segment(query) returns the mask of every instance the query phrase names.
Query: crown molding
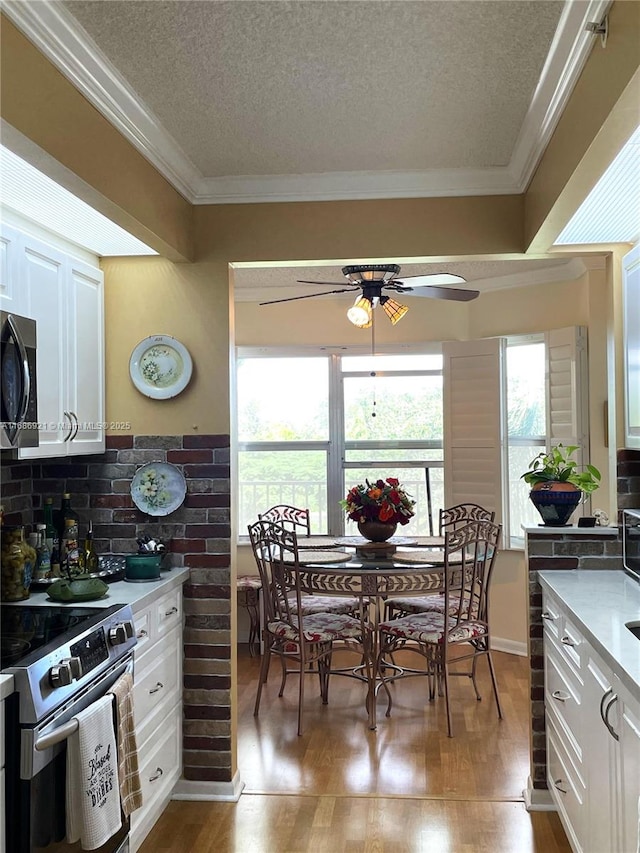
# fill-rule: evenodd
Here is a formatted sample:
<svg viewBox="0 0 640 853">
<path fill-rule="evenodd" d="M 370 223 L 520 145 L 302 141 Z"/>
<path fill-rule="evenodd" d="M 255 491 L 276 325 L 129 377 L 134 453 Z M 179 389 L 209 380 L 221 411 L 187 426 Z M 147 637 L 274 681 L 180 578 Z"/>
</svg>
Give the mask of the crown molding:
<svg viewBox="0 0 640 853">
<path fill-rule="evenodd" d="M 231 176 L 205 178 L 71 14 L 58 2 L 25 3 L 18 0 L 1 0 L 0 8 L 24 34 L 127 140 L 192 204 L 215 204 L 372 199 L 516 194 L 524 191 L 557 123 L 594 42 L 594 36 L 583 29 L 588 21 L 601 21 L 611 3 L 606 0 L 567 0 L 551 48 L 508 167 L 474 170 L 442 170 L 326 173 L 295 175 Z"/>
<path fill-rule="evenodd" d="M 556 127 L 596 40 L 596 36 L 586 30 L 587 22 L 602 21 L 611 5 L 611 0 L 579 0 L 565 3 L 552 44 L 529 108 L 523 122 L 510 164 L 509 169 L 518 188 L 516 192 L 524 192 Z"/>
</svg>

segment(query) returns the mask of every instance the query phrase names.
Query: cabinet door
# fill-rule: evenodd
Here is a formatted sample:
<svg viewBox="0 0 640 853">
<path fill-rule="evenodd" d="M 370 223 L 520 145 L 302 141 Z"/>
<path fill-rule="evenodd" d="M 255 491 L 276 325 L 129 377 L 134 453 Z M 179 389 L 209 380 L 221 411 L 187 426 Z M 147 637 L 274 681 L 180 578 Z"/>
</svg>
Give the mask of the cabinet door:
<svg viewBox="0 0 640 853">
<path fill-rule="evenodd" d="M 617 849 L 634 853 L 638 848 L 639 840 L 640 776 L 640 703 L 632 697 L 616 678 L 615 692 L 618 698 L 615 709 L 617 713 L 615 718 L 610 714 L 610 721 L 619 737 L 620 790 L 619 817 L 619 829 L 620 833 Z"/>
<path fill-rule="evenodd" d="M 67 381 L 65 352 L 68 344 L 65 310 L 65 256 L 54 248 L 24 235 L 21 257 L 21 265 L 27 305 L 27 315 L 37 321 L 37 376 L 39 435 L 39 448 L 22 448 L 19 453 L 21 458 L 33 458 L 67 454 L 66 439 L 71 435 L 71 422 L 65 415 L 65 400 Z"/>
<path fill-rule="evenodd" d="M 67 401 L 68 411 L 74 424 L 68 450 L 69 454 L 102 452 L 105 446 L 104 413 L 104 330 L 103 307 L 103 275 L 100 270 L 73 259 L 69 264 L 66 303 L 69 323 L 68 350 L 68 386 Z"/>
<path fill-rule="evenodd" d="M 20 280 L 19 264 L 21 233 L 3 223 L 0 238 L 0 309 L 23 316 L 28 316 L 26 301 L 26 294 L 24 282 Z"/>
<path fill-rule="evenodd" d="M 592 650 L 588 647 L 584 675 L 583 730 L 584 740 L 588 747 L 584 754 L 585 772 L 587 783 L 588 838 L 586 849 L 595 853 L 607 853 L 616 851 L 616 824 L 617 770 L 616 761 L 617 743 L 605 725 L 602 715 L 615 697 L 612 672 Z"/>
</svg>

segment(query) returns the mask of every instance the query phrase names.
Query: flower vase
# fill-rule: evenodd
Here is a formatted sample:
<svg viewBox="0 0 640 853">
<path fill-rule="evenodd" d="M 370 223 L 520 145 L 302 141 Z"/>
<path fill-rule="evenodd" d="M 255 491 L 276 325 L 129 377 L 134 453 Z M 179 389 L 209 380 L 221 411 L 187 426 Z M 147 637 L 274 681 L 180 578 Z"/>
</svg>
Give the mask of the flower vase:
<svg viewBox="0 0 640 853">
<path fill-rule="evenodd" d="M 395 534 L 397 527 L 397 523 L 382 522 L 375 520 L 357 521 L 358 530 L 363 537 L 371 542 L 385 542 Z"/>
</svg>

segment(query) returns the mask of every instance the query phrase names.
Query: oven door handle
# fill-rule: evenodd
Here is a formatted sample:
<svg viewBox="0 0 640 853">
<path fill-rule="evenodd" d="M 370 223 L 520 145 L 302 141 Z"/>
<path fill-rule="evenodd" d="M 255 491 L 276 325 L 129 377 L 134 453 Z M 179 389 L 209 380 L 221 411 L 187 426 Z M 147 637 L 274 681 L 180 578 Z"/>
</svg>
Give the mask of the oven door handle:
<svg viewBox="0 0 640 853">
<path fill-rule="evenodd" d="M 77 719 L 74 718 L 67 723 L 59 727 L 53 731 L 41 737 L 35 741 L 34 745 L 35 751 L 44 751 L 65 740 L 78 730 L 79 725 Z"/>
</svg>

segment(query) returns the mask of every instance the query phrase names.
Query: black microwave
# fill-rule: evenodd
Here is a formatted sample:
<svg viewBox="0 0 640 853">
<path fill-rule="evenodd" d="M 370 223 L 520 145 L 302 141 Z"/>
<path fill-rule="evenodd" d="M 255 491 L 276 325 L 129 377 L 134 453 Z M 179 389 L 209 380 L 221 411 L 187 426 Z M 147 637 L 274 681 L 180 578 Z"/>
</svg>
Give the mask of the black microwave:
<svg viewBox="0 0 640 853">
<path fill-rule="evenodd" d="M 640 582 L 640 509 L 627 509 L 622 511 L 623 558 L 623 565 L 626 572 L 631 575 Z"/>
<path fill-rule="evenodd" d="M 3 450 L 27 447 L 37 447 L 39 443 L 37 399 L 37 379 L 36 375 L 37 359 L 37 334 L 36 321 L 8 312 L 0 311 L 0 448 Z"/>
</svg>

